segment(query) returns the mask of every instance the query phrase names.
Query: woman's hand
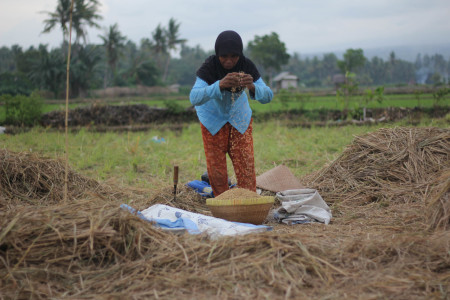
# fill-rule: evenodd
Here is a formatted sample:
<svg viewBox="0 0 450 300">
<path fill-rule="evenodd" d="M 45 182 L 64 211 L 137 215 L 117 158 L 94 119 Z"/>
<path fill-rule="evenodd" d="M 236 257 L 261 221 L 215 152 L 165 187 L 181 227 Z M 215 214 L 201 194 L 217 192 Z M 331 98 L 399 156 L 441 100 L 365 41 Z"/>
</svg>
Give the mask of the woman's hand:
<svg viewBox="0 0 450 300">
<path fill-rule="evenodd" d="M 239 73 L 235 72 L 231 73 L 228 73 L 225 77 L 220 80 L 219 85 L 219 86 L 221 90 L 229 88 L 238 87 L 239 83 Z"/>
<path fill-rule="evenodd" d="M 221 90 L 229 88 L 247 88 L 252 92 L 254 92 L 255 88 L 253 82 L 253 78 L 251 75 L 240 72 L 241 73 L 234 72 L 233 73 L 229 73 L 219 82 L 219 86 Z"/>
<path fill-rule="evenodd" d="M 253 77 L 249 74 L 240 73 L 241 75 L 240 79 L 239 86 L 246 88 L 248 88 L 248 90 L 254 93 L 255 89 L 255 87 L 253 81 Z"/>
</svg>

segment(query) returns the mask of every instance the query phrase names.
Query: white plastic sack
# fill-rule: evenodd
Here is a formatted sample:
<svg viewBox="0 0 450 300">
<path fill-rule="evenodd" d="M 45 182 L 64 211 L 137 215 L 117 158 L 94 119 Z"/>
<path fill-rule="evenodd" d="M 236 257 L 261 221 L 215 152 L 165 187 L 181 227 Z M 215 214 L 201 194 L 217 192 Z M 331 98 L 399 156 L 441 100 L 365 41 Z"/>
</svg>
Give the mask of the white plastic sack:
<svg viewBox="0 0 450 300">
<path fill-rule="evenodd" d="M 311 222 L 321 222 L 329 225 L 332 216 L 330 208 L 329 208 L 316 189 L 297 189 L 293 190 L 287 190 L 276 193 L 276 197 L 281 201 L 281 206 L 275 213 L 274 217 L 280 221 L 287 224 L 291 224 Z"/>
<path fill-rule="evenodd" d="M 264 232 L 272 229 L 272 227 L 263 225 L 255 225 L 246 223 L 232 222 L 218 218 L 213 217 L 191 212 L 161 204 L 157 204 L 137 213 L 137 215 L 144 219 L 155 223 L 155 225 L 164 228 L 184 228 L 191 234 L 205 233 L 211 238 L 217 238 L 223 236 L 246 235 L 244 234 Z M 122 204 L 122 207 L 129 210 L 134 213 L 130 207 Z"/>
</svg>

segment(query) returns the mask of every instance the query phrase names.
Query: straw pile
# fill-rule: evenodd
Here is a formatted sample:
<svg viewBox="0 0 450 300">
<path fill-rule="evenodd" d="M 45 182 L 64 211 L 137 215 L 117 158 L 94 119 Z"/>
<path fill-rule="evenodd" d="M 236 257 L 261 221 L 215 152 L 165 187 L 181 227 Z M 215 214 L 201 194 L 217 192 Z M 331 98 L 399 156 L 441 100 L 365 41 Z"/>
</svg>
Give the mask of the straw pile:
<svg viewBox="0 0 450 300">
<path fill-rule="evenodd" d="M 433 188 L 433 195 L 432 199 L 428 205 L 428 214 L 429 224 L 431 229 L 442 229 L 446 230 L 450 229 L 450 170 L 446 170 L 437 180 L 438 184 Z"/>
<path fill-rule="evenodd" d="M 31 153 L 15 153 L 4 149 L 0 149 L 0 193 L 3 197 L 4 201 L 0 201 L 0 209 L 6 206 L 14 206 L 20 203 L 36 205 L 46 205 L 59 203 L 63 200 L 64 180 L 65 169 L 63 161 L 46 158 L 43 158 Z M 68 177 L 68 192 L 71 199 L 77 199 L 87 191 L 91 192 L 96 191 L 99 185 L 96 181 L 82 176 L 70 170 Z"/>
<path fill-rule="evenodd" d="M 9 151 L 5 149 L 0 149 L 0 209 L 12 209 L 24 205 L 42 206 L 62 204 L 63 200 L 65 166 L 61 160 L 42 157 L 32 153 L 18 153 Z M 71 202 L 93 196 L 100 198 L 120 201 L 124 202 L 132 199 L 134 204 L 141 207 L 148 204 L 152 194 L 150 191 L 136 189 L 131 187 L 125 187 L 121 186 L 115 182 L 105 183 L 100 183 L 94 180 L 81 175 L 69 168 L 68 181 L 68 200 Z M 155 203 L 161 203 L 170 204 L 173 194 L 172 190 L 165 189 L 158 192 L 152 201 Z M 190 204 L 199 205 L 197 194 L 183 187 L 179 192 L 183 195 L 185 200 L 190 199 L 186 206 Z M 206 206 L 200 204 L 199 211 L 203 207 L 204 212 Z M 177 203 L 172 203 L 172 206 L 177 206 Z"/>
<path fill-rule="evenodd" d="M 314 174 L 301 179 L 309 187 L 318 189 L 323 197 L 329 202 L 349 203 L 362 205 L 369 202 L 404 203 L 423 201 L 430 187 L 437 184 L 437 177 L 443 172 L 450 169 L 450 130 L 437 128 L 396 128 L 392 129 L 381 129 L 363 136 L 356 137 L 352 144 L 334 161 L 327 167 Z"/>
<path fill-rule="evenodd" d="M 7 267 L 0 268 L 1 294 L 10 297 L 18 293 L 23 298 L 36 297 L 40 298 L 68 296 L 76 297 L 108 297 L 132 295 L 138 298 L 158 295 L 166 298 L 195 292 L 204 297 L 222 293 L 226 295 L 235 293 L 254 294 L 260 286 L 268 286 L 257 292 L 261 295 L 267 294 L 270 281 L 270 289 L 282 294 L 294 283 L 300 287 L 314 280 L 331 280 L 331 275 L 343 272 L 316 257 L 322 250 L 314 247 L 307 248 L 291 236 L 255 236 L 245 239 L 212 241 L 205 239 L 186 236 L 182 238 L 153 229 L 144 222 L 128 213 L 104 203 L 93 204 L 94 200 L 81 202 L 55 208 L 45 207 L 34 210 L 23 209 L 17 212 L 1 213 L 2 241 L 1 254 Z M 235 281 L 240 282 L 240 286 L 235 286 Z"/>
<path fill-rule="evenodd" d="M 165 203 L 193 211 L 207 211 L 204 201 L 185 188 L 181 188 L 175 199 L 170 187 L 157 191 L 155 197 L 144 191 L 118 190 L 89 180 L 73 172 L 69 203 L 62 203 L 60 193 L 43 192 L 36 188 L 23 189 L 10 173 L 18 168 L 5 167 L 22 165 L 35 170 L 29 174 L 46 174 L 50 191 L 62 191 L 62 180 L 51 175 L 60 176 L 64 167 L 53 162 L 53 172 L 36 170 L 39 157 L 8 152 L 2 157 L 8 157 L 9 163 L 2 166 L 0 201 L 8 203 L 0 208 L 0 298 L 103 298 L 107 299 L 138 298 L 172 299 L 178 297 L 201 299 L 285 299 L 289 298 L 364 299 L 445 299 L 450 294 L 450 231 L 448 227 L 448 176 L 444 172 L 448 167 L 448 131 L 433 129 L 410 130 L 409 139 L 403 134 L 409 130 L 404 128 L 378 131 L 356 139 L 336 162 L 307 178 L 320 189 L 324 200 L 330 200 L 334 218 L 330 225 L 316 224 L 289 226 L 275 224 L 272 232 L 211 241 L 203 236 L 175 235 L 155 229 L 148 223 L 118 208 L 124 201 L 141 210 L 155 203 Z M 380 148 L 367 149 L 374 137 L 379 137 L 378 146 L 389 144 L 403 159 L 400 163 L 390 150 L 382 155 Z M 430 231 L 426 208 L 434 209 L 435 224 Z M 402 198 L 389 196 L 393 189 L 404 186 Z M 91 193 L 77 192 L 77 187 L 90 185 L 96 191 Z M 373 191 L 384 197 L 375 201 L 365 201 Z M 365 176 L 361 176 L 362 168 L 355 157 L 362 159 L 366 165 Z M 39 183 L 41 178 L 27 175 L 28 182 Z M 381 170 L 383 157 L 390 170 Z M 415 169 L 418 175 L 413 177 L 405 171 Z M 347 191 L 340 185 L 348 177 Z M 17 174 L 26 173 L 27 167 L 22 167 Z M 431 170 L 437 171 L 433 182 Z M 378 179 L 366 174 L 381 175 Z M 26 202 L 16 195 L 25 195 Z M 418 186 L 423 187 L 421 197 Z M 19 194 L 13 187 L 22 189 Z M 390 183 L 383 188 L 379 184 Z"/>
</svg>

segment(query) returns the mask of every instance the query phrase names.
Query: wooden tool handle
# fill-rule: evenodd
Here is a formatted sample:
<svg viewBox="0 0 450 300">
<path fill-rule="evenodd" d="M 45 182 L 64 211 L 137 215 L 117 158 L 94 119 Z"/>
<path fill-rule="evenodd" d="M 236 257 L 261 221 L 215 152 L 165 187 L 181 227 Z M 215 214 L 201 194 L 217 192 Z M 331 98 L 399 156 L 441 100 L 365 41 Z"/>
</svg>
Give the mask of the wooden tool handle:
<svg viewBox="0 0 450 300">
<path fill-rule="evenodd" d="M 179 168 L 178 166 L 174 166 L 173 182 L 175 186 L 178 182 L 178 178 Z"/>
</svg>

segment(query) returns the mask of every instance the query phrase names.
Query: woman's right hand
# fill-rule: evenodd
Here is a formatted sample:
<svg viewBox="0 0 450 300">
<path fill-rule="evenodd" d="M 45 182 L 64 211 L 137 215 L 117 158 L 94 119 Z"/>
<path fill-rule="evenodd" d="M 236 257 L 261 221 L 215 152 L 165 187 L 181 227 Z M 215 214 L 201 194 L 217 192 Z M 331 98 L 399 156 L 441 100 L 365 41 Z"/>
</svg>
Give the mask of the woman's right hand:
<svg viewBox="0 0 450 300">
<path fill-rule="evenodd" d="M 239 73 L 235 72 L 231 72 L 233 73 L 229 73 L 223 78 L 219 81 L 219 87 L 221 90 L 229 88 L 238 87 L 239 85 Z"/>
</svg>

